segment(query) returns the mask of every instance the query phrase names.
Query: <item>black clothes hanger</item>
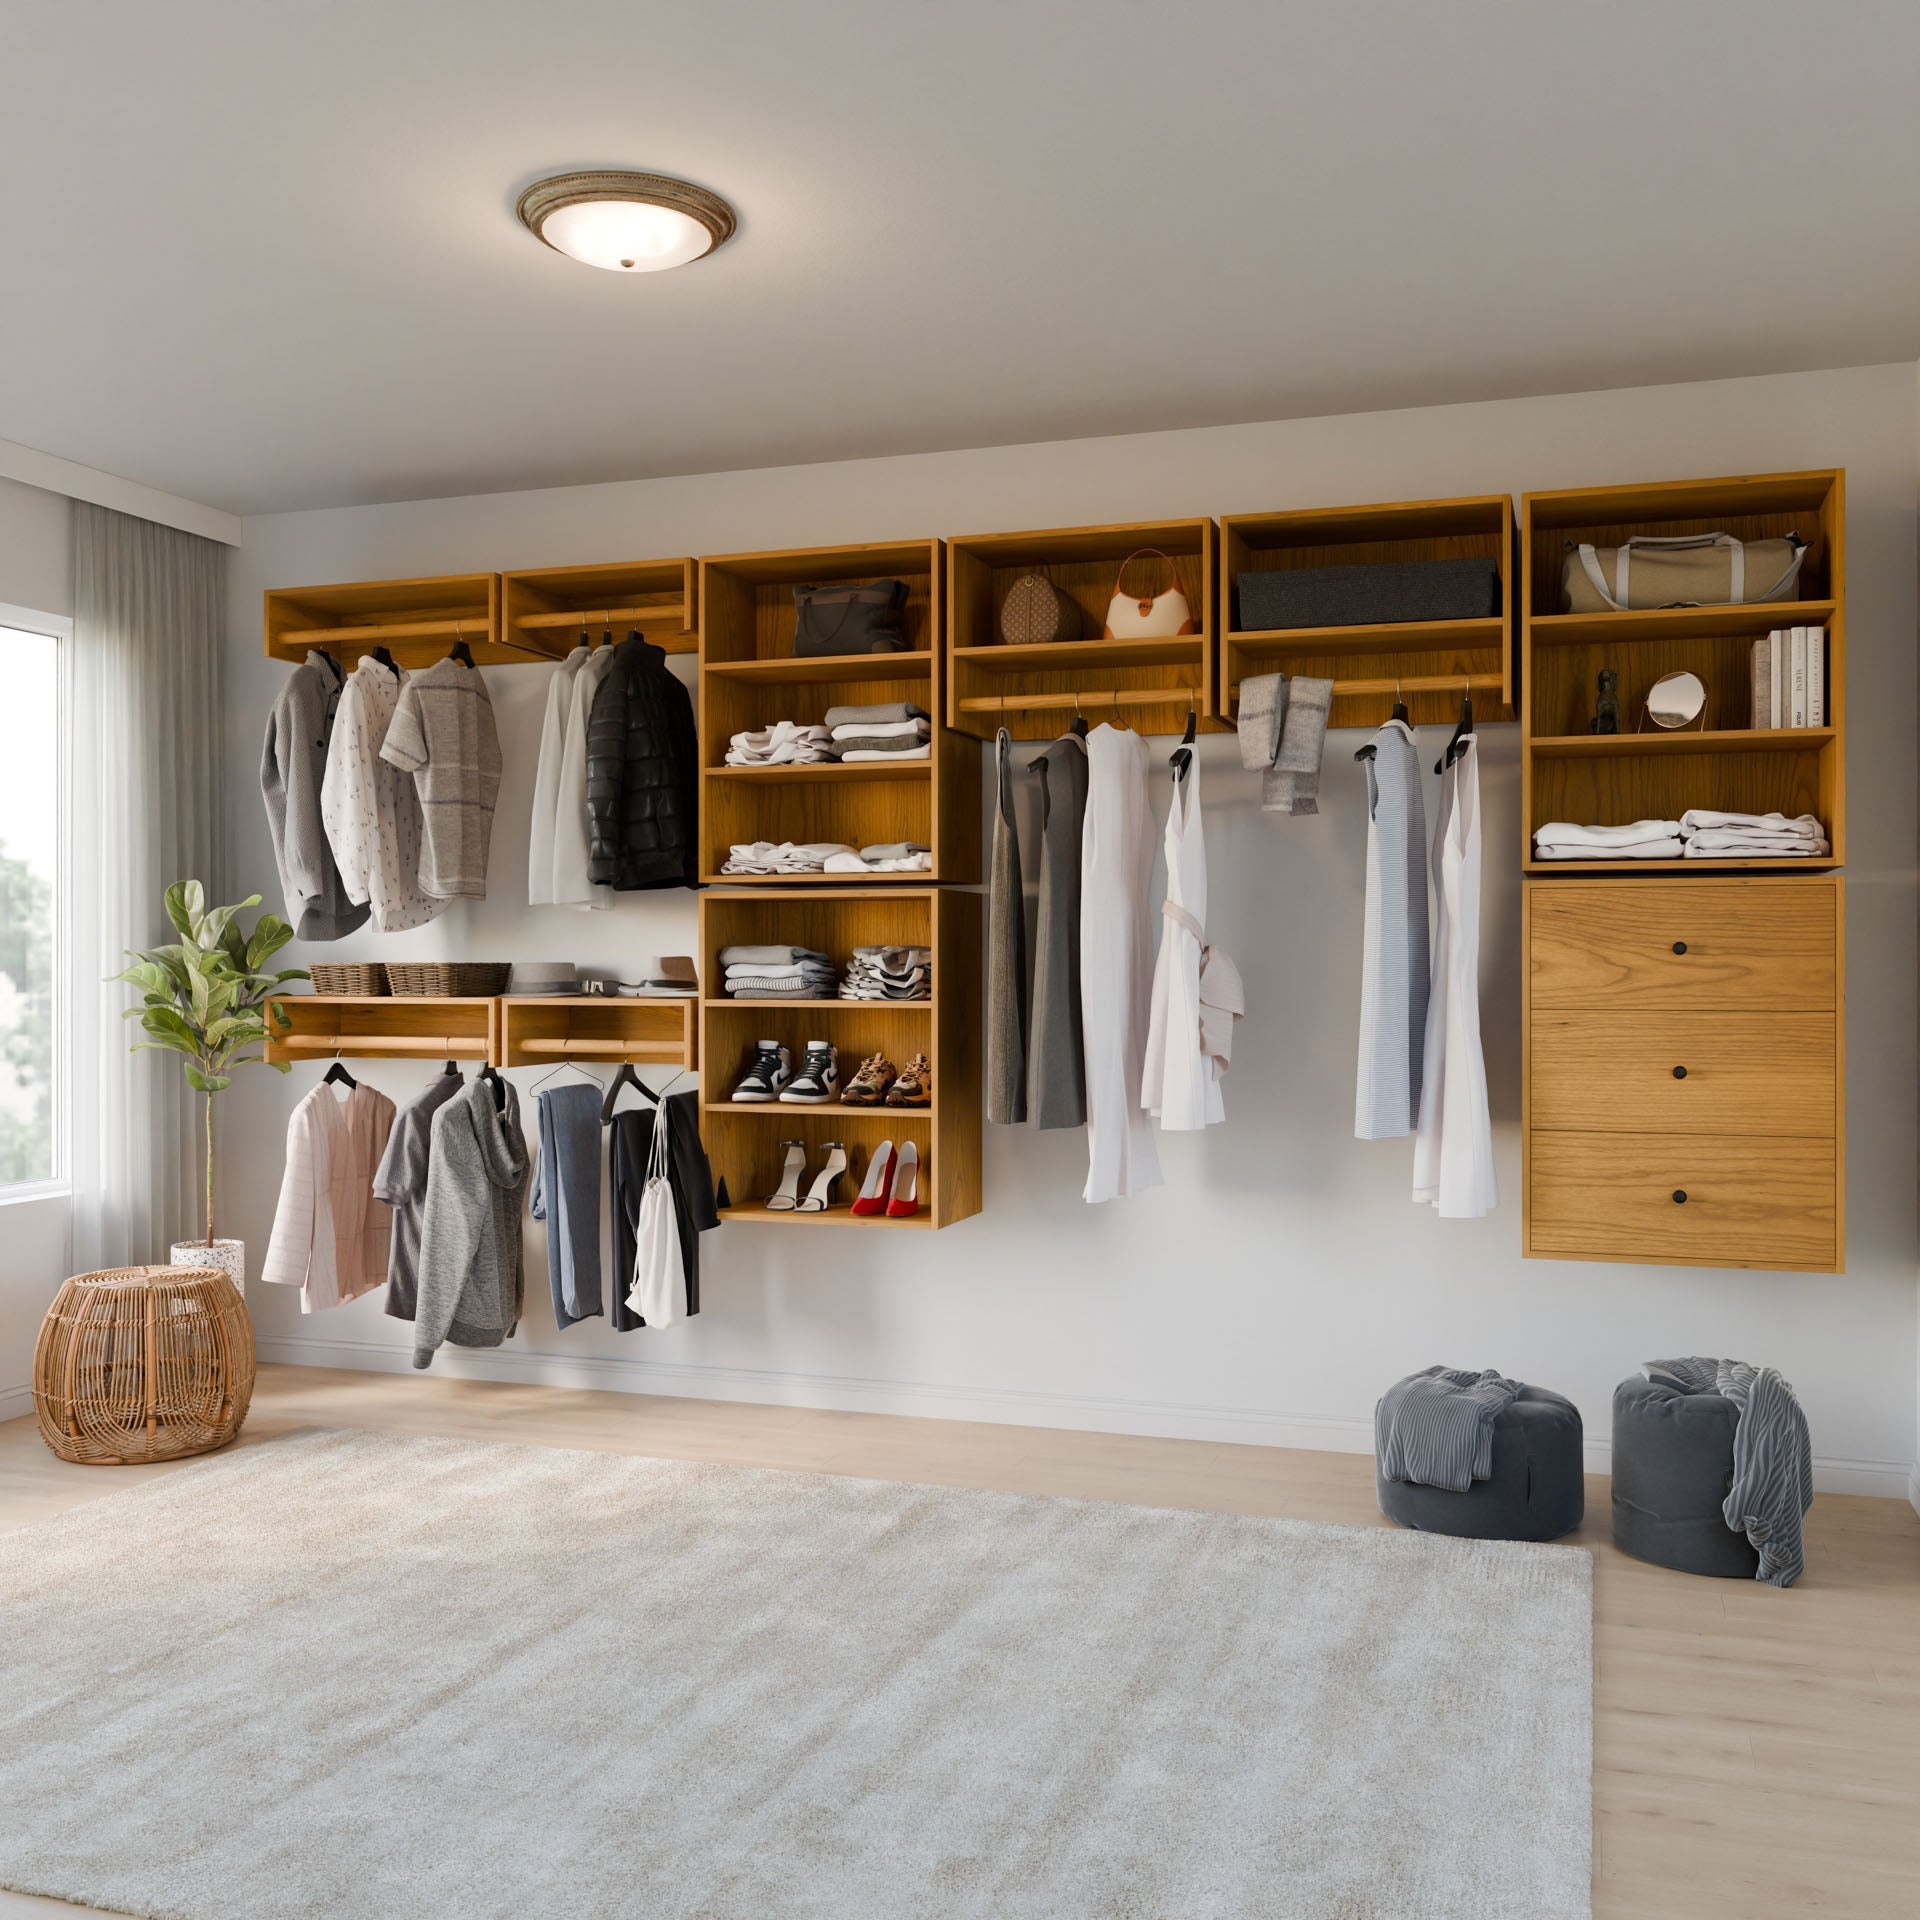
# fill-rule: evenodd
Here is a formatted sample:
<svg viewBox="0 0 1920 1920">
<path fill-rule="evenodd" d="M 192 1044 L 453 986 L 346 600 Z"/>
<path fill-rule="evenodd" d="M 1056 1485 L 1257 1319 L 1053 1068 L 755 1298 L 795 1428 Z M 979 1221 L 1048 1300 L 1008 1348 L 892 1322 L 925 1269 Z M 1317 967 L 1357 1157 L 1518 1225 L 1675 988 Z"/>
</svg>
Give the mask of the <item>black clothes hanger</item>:
<svg viewBox="0 0 1920 1920">
<path fill-rule="evenodd" d="M 1389 720 L 1398 722 L 1411 728 L 1409 712 L 1396 679 L 1396 696 Z M 1355 752 L 1353 757 L 1356 762 L 1376 759 L 1376 746 L 1370 742 Z"/>
<path fill-rule="evenodd" d="M 457 1062 L 450 1058 L 445 1061 L 443 1069 L 443 1075 L 452 1076 L 457 1079 L 461 1077 Z"/>
<path fill-rule="evenodd" d="M 1169 763 L 1172 781 L 1177 785 L 1191 765 L 1197 729 L 1197 717 L 1190 692 L 1190 702 L 1181 743 L 1170 757 Z"/>
<path fill-rule="evenodd" d="M 329 671 L 337 687 L 344 682 L 344 670 L 339 660 L 329 651 L 323 648 L 318 648 L 313 650 L 325 664 L 325 668 Z"/>
<path fill-rule="evenodd" d="M 449 660 L 456 661 L 468 668 L 473 668 L 475 663 L 468 644 L 464 639 L 457 639 L 448 656 Z"/>
<path fill-rule="evenodd" d="M 376 646 L 372 651 L 372 658 L 380 665 L 397 674 L 398 669 L 391 653 L 385 646 Z"/>
<path fill-rule="evenodd" d="M 1069 725 L 1069 732 L 1073 737 L 1084 741 L 1088 733 L 1088 724 L 1080 709 L 1077 691 L 1074 696 L 1074 716 Z"/>
<path fill-rule="evenodd" d="M 603 648 L 609 648 L 614 644 L 609 613 L 603 616 L 606 622 L 601 643 Z"/>
<path fill-rule="evenodd" d="M 1460 756 L 1465 743 L 1473 737 L 1474 727 L 1470 685 L 1464 690 L 1459 720 L 1439 762 L 1435 766 L 1435 773 L 1440 774 Z"/>
<path fill-rule="evenodd" d="M 507 1089 L 506 1084 L 494 1067 L 489 1064 L 482 1068 L 478 1077 L 481 1081 L 490 1085 L 492 1089 L 496 1111 L 505 1113 Z"/>
<path fill-rule="evenodd" d="M 350 1091 L 357 1090 L 359 1083 L 341 1061 L 336 1058 L 329 1068 L 323 1079 L 322 1085 L 341 1084 L 347 1087 Z"/>
<path fill-rule="evenodd" d="M 632 1063 L 622 1062 L 615 1074 L 602 1103 L 600 1119 L 603 1126 L 611 1124 L 619 1096 L 623 1089 L 630 1086 L 651 1106 L 658 1106 L 658 1097 L 640 1080 Z"/>
</svg>

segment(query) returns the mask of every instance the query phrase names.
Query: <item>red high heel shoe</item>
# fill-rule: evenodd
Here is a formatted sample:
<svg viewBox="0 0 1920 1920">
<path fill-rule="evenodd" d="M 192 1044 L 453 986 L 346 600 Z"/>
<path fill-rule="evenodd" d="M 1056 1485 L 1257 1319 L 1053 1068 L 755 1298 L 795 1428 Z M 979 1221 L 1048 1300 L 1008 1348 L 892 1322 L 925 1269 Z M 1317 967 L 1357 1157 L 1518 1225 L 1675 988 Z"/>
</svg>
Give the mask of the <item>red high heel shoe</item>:
<svg viewBox="0 0 1920 1920">
<path fill-rule="evenodd" d="M 858 1216 L 882 1215 L 886 1210 L 895 1162 L 894 1145 L 890 1140 L 882 1142 L 872 1157 L 866 1177 L 859 1194 L 852 1203 L 851 1212 Z"/>
<path fill-rule="evenodd" d="M 918 1212 L 917 1188 L 919 1167 L 919 1156 L 916 1143 L 910 1141 L 902 1143 L 897 1153 L 890 1194 L 885 1209 L 887 1216 L 895 1218 L 911 1217 Z"/>
</svg>

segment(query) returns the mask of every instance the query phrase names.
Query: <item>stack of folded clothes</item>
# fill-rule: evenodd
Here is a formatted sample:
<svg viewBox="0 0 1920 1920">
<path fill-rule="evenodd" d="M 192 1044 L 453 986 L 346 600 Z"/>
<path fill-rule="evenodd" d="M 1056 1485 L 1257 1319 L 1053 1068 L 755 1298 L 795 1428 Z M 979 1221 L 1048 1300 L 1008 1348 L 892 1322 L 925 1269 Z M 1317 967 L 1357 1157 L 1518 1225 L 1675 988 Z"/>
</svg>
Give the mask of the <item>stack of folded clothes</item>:
<svg viewBox="0 0 1920 1920">
<path fill-rule="evenodd" d="M 874 1000 L 917 1001 L 931 998 L 932 949 L 924 946 L 855 946 L 838 991 L 842 1000 Z"/>
<path fill-rule="evenodd" d="M 931 848 L 921 842 L 878 843 L 861 849 L 857 854 L 850 849 L 828 855 L 824 864 L 824 871 L 831 873 L 926 871 L 931 868 Z"/>
<path fill-rule="evenodd" d="M 776 843 L 761 842 L 733 844 L 721 871 L 730 874 L 758 874 L 817 873 L 827 870 L 828 861 L 838 855 L 857 859 L 853 848 L 843 843 Z"/>
<path fill-rule="evenodd" d="M 1777 812 L 1762 815 L 1693 809 L 1684 814 L 1679 827 L 1685 838 L 1685 857 L 1701 859 L 1807 857 L 1826 855 L 1830 846 L 1821 823 L 1812 814 L 1789 818 Z"/>
<path fill-rule="evenodd" d="M 805 725 L 783 719 L 766 728 L 733 733 L 725 761 L 730 766 L 800 765 L 829 762 L 836 757 L 831 734 L 825 726 Z"/>
<path fill-rule="evenodd" d="M 791 945 L 739 945 L 723 948 L 719 957 L 724 970 L 725 990 L 730 997 L 752 999 L 801 998 L 832 998 L 837 970 L 827 954 Z"/>
<path fill-rule="evenodd" d="M 864 762 L 887 759 L 925 759 L 930 757 L 930 721 L 925 709 L 908 701 L 857 706 L 837 706 L 828 708 L 824 721 L 831 733 L 834 755 L 845 762 Z"/>
<path fill-rule="evenodd" d="M 1587 826 L 1556 822 L 1541 827 L 1534 835 L 1534 854 L 1541 860 L 1605 860 L 1682 858 L 1683 848 L 1680 821 L 1650 819 L 1615 827 Z"/>
</svg>

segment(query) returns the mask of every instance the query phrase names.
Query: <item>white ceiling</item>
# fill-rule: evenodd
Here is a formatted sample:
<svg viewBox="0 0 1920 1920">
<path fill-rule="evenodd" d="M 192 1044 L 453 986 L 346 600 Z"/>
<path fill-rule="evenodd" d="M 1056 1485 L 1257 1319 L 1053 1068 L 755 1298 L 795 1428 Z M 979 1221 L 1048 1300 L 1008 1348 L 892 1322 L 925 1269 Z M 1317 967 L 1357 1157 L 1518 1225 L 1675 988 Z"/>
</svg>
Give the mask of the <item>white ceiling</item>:
<svg viewBox="0 0 1920 1920">
<path fill-rule="evenodd" d="M 1920 354 L 1920 5 L 1792 0 L 1348 0 L 1344 3 L 997 0 L 322 0 L 6 0 L 0 123 L 0 436 L 238 512 L 271 510 L 1894 360 Z M 512 219 L 516 191 L 545 171 L 620 164 L 682 174 L 733 199 L 741 231 L 710 261 L 632 279 L 587 269 L 538 246 Z"/>
</svg>

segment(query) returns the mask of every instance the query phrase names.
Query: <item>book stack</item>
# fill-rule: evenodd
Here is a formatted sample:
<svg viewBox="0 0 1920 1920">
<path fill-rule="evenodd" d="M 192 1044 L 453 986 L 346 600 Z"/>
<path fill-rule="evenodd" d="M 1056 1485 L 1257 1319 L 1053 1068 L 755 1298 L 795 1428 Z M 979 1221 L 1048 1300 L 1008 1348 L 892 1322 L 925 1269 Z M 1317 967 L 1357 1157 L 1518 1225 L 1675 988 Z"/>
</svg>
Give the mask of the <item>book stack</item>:
<svg viewBox="0 0 1920 1920">
<path fill-rule="evenodd" d="M 1776 630 L 1753 642 L 1751 657 L 1753 730 L 1827 726 L 1827 634 L 1822 627 L 1798 627 Z"/>
</svg>

